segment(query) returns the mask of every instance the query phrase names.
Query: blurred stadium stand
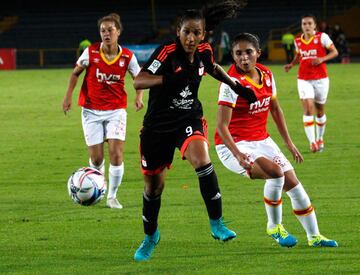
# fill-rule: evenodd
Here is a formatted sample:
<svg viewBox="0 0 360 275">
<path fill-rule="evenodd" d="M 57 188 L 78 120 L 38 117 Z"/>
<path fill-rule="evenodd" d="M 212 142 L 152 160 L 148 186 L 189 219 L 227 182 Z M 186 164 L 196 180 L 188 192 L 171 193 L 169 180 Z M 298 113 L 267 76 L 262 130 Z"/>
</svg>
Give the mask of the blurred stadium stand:
<svg viewBox="0 0 360 275">
<path fill-rule="evenodd" d="M 18 66 L 35 66 L 42 62 L 44 66 L 59 65 L 73 65 L 77 56 L 76 50 L 80 41 L 85 38 L 91 41 L 99 41 L 99 36 L 97 26 L 97 19 L 111 12 L 119 13 L 124 26 L 124 31 L 120 39 L 120 44 L 131 44 L 160 43 L 167 39 L 175 37 L 175 22 L 177 17 L 184 10 L 190 8 L 198 8 L 209 1 L 190 0 L 153 0 L 143 1 L 137 0 L 125 1 L 115 0 L 101 1 L 86 1 L 80 0 L 74 1 L 50 2 L 46 5 L 38 1 L 28 1 L 12 0 L 2 3 L 0 14 L 0 48 L 16 48 L 18 52 Z M 300 16 L 306 13 L 312 13 L 320 19 L 328 19 L 335 15 L 339 16 L 351 7 L 359 3 L 359 1 L 349 0 L 318 0 L 290 1 L 284 0 L 274 1 L 260 0 L 256 1 L 248 0 L 248 4 L 239 15 L 237 19 L 227 20 L 217 27 L 217 31 L 223 29 L 227 31 L 231 37 L 237 33 L 244 31 L 254 33 L 260 37 L 262 48 L 267 49 L 267 42 L 271 29 L 282 30 L 289 26 L 300 26 Z M 271 39 L 278 39 L 273 31 Z"/>
</svg>

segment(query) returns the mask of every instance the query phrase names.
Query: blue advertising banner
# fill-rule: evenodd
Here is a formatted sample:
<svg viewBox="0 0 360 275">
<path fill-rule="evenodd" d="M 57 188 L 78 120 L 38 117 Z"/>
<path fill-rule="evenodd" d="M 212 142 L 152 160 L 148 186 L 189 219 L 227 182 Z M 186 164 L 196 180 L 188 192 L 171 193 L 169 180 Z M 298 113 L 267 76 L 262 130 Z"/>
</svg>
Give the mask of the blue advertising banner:
<svg viewBox="0 0 360 275">
<path fill-rule="evenodd" d="M 144 63 L 149 59 L 151 55 L 154 51 L 159 45 L 160 44 L 145 44 L 143 45 L 124 45 L 124 46 L 134 53 L 139 63 Z"/>
</svg>

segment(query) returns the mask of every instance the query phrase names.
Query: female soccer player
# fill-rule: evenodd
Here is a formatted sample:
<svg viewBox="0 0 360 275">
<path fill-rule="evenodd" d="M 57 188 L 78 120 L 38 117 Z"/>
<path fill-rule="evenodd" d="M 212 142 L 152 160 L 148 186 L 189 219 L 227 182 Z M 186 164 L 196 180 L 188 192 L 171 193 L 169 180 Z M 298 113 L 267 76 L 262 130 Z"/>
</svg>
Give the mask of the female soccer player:
<svg viewBox="0 0 360 275">
<path fill-rule="evenodd" d="M 284 70 L 287 72 L 296 64 L 300 61 L 298 75 L 298 90 L 300 99 L 301 99 L 304 111 L 303 118 L 305 132 L 310 144 L 310 149 L 313 153 L 324 150 L 324 143 L 323 139 L 325 130 L 326 122 L 325 105 L 329 89 L 329 79 L 327 73 L 325 62 L 336 57 L 338 52 L 329 36 L 325 33 L 316 31 L 316 18 L 312 15 L 304 15 L 301 20 L 301 27 L 303 32 L 300 36 L 296 37 L 294 42 L 297 53 L 292 62 L 284 66 Z M 314 116 L 316 112 L 316 137 L 315 134 Z"/>
<path fill-rule="evenodd" d="M 135 89 L 143 89 L 150 88 L 148 109 L 145 115 L 140 137 L 140 149 L 142 170 L 145 184 L 143 196 L 143 211 L 142 215 L 145 239 L 135 253 L 134 259 L 138 261 L 148 260 L 160 238 L 157 221 L 161 202 L 161 195 L 164 189 L 166 168 L 170 168 L 173 158 L 175 148 L 179 149 L 183 158 L 189 161 L 198 176 L 201 193 L 207 209 L 210 221 L 211 233 L 214 238 L 225 242 L 237 236 L 223 224 L 221 196 L 216 175 L 209 156 L 206 123 L 203 117 L 202 107 L 198 97 L 199 86 L 203 75 L 207 73 L 217 79 L 229 84 L 236 92 L 240 93 L 251 102 L 251 98 L 244 95 L 248 90 L 235 83 L 220 66 L 215 63 L 211 46 L 207 43 L 202 43 L 205 35 L 205 22 L 209 24 L 207 15 L 212 14 L 213 9 L 209 8 L 205 15 L 197 10 L 187 10 L 180 19 L 177 29 L 177 37 L 176 41 L 162 45 L 156 50 L 135 79 L 134 85 Z M 236 9 L 238 1 L 224 1 L 231 6 L 215 5 L 220 14 L 232 12 Z M 213 15 L 210 20 L 217 20 L 218 15 Z"/>
<path fill-rule="evenodd" d="M 258 100 L 250 104 L 236 94 L 225 82 L 220 85 L 217 130 L 215 136 L 216 151 L 224 166 L 235 173 L 255 179 L 265 179 L 264 194 L 265 207 L 268 219 L 267 228 L 267 234 L 282 246 L 291 247 L 297 244 L 296 238 L 287 232 L 282 224 L 282 190 L 284 189 L 291 200 L 293 210 L 306 232 L 309 246 L 328 246 L 333 247 L 337 246 L 336 241 L 327 239 L 320 234 L 314 209 L 306 192 L 297 178 L 293 167 L 270 137 L 266 129 L 267 118 L 270 111 L 280 134 L 296 162 L 302 162 L 304 158 L 293 143 L 288 132 L 283 113 L 276 96 L 277 92 L 273 75 L 267 67 L 257 63 L 260 54 L 259 41 L 254 35 L 247 33 L 241 33 L 235 37 L 232 43 L 232 55 L 235 62 L 229 69 L 228 74 L 239 81 L 244 86 L 252 88 Z"/>
<path fill-rule="evenodd" d="M 123 157 L 127 116 L 126 110 L 127 104 L 127 96 L 124 85 L 124 80 L 127 70 L 133 78 L 139 73 L 140 69 L 135 55 L 127 49 L 122 47 L 118 44 L 118 39 L 123 29 L 119 14 L 112 13 L 99 19 L 98 25 L 102 42 L 93 44 L 86 49 L 78 60 L 70 78 L 67 91 L 63 103 L 63 110 L 65 114 L 69 111 L 72 105 L 72 95 L 80 74 L 86 69 L 86 72 L 81 89 L 78 103 L 82 108 L 82 122 L 85 139 L 89 152 L 90 157 L 89 161 L 90 165 L 104 173 L 105 172 L 104 149 L 104 141 L 108 141 L 110 158 L 109 175 L 109 184 L 106 207 L 122 209 L 122 206 L 117 199 L 117 192 L 122 180 L 124 172 L 124 166 Z M 135 107 L 137 111 L 143 108 L 142 96 L 144 92 L 139 88 L 136 92 Z"/>
</svg>

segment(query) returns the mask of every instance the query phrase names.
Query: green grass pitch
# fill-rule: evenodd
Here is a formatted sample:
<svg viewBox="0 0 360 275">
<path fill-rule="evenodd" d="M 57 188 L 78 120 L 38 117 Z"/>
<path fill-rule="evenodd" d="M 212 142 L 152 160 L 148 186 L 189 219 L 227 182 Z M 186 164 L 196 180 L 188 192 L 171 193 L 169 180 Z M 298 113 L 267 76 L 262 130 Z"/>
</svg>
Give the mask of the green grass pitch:
<svg viewBox="0 0 360 275">
<path fill-rule="evenodd" d="M 218 176 L 223 198 L 223 213 L 231 228 L 239 234 L 235 240 L 224 244 L 211 239 L 207 215 L 201 197 L 196 176 L 191 166 L 176 153 L 172 169 L 168 173 L 159 220 L 161 240 L 149 262 L 135 263 L 132 256 L 143 238 L 143 233 L 141 216 L 143 183 L 139 166 L 138 135 L 145 109 L 136 113 L 133 107 L 134 91 L 128 77 L 127 86 L 129 98 L 127 138 L 125 157 L 125 175 L 118 194 L 125 208 L 119 211 L 105 208 L 105 200 L 93 207 L 82 207 L 73 203 L 67 194 L 66 183 L 69 176 L 75 169 L 88 165 L 88 155 L 82 133 L 79 108 L 76 104 L 81 81 L 77 85 L 73 98 L 74 106 L 69 116 L 64 116 L 61 107 L 71 69 L 0 71 L 0 78 L 0 251 L 0 274 L 352 274 L 358 274 L 360 269 L 360 216 L 359 212 L 360 188 L 358 177 L 360 153 L 360 107 L 360 64 L 332 64 L 328 66 L 330 78 L 330 91 L 327 107 L 328 122 L 325 139 L 326 143 L 325 152 L 311 155 L 302 125 L 302 109 L 296 89 L 296 68 L 286 75 L 281 66 L 271 65 L 277 84 L 279 101 L 284 111 L 291 136 L 305 158 L 304 164 L 293 164 L 315 207 L 321 233 L 338 241 L 340 247 L 335 249 L 311 248 L 307 246 L 305 233 L 291 210 L 289 198 L 284 194 L 283 213 L 283 222 L 288 231 L 298 237 L 299 245 L 290 249 L 278 247 L 265 233 L 266 220 L 263 202 L 263 180 L 251 181 L 237 176 L 224 168 L 217 158 L 213 144 L 209 150 Z M 216 116 L 218 83 L 207 75 L 201 85 L 200 94 L 209 126 L 209 136 L 212 144 Z M 268 130 L 289 159 L 290 157 L 271 120 Z"/>
</svg>

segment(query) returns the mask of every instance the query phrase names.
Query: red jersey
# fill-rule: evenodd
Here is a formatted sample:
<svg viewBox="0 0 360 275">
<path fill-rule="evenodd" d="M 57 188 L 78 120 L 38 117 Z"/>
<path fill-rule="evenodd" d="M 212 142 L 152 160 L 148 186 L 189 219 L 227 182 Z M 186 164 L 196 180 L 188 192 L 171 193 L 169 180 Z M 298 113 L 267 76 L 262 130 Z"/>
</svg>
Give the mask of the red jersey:
<svg viewBox="0 0 360 275">
<path fill-rule="evenodd" d="M 266 139 L 269 135 L 266 129 L 266 125 L 270 106 L 271 99 L 276 96 L 276 88 L 272 73 L 268 68 L 260 64 L 256 64 L 256 68 L 259 72 L 261 76 L 261 85 L 257 84 L 244 74 L 240 73 L 233 64 L 229 68 L 228 73 L 233 79 L 239 81 L 243 87 L 251 88 L 254 91 L 258 101 L 249 105 L 245 99 L 239 96 L 225 83 L 221 83 L 219 91 L 218 105 L 224 105 L 233 108 L 231 120 L 228 128 L 235 142 L 243 140 L 250 141 L 256 141 Z M 215 132 L 215 145 L 224 144 L 217 131 Z"/>
<path fill-rule="evenodd" d="M 127 94 L 125 90 L 124 83 L 125 75 L 127 70 L 134 77 L 139 73 L 140 69 L 135 56 L 130 50 L 119 46 L 119 53 L 112 61 L 108 61 L 101 50 L 101 43 L 94 43 L 85 50 L 77 62 L 78 66 L 86 67 L 86 73 L 80 92 L 78 103 L 79 105 L 89 109 L 100 110 L 113 110 L 127 107 Z"/>
<path fill-rule="evenodd" d="M 320 63 L 322 64 L 316 66 L 311 63 L 315 58 L 324 57 L 327 53 L 326 49 L 328 49 L 333 43 L 332 41 L 326 33 L 319 32 L 315 32 L 314 36 L 312 36 L 307 42 L 304 38 L 304 34 L 300 35 L 295 38 L 295 44 L 296 50 L 300 57 L 300 61 L 298 73 L 298 79 L 309 80 L 314 80 L 328 77 L 325 63 Z"/>
</svg>

